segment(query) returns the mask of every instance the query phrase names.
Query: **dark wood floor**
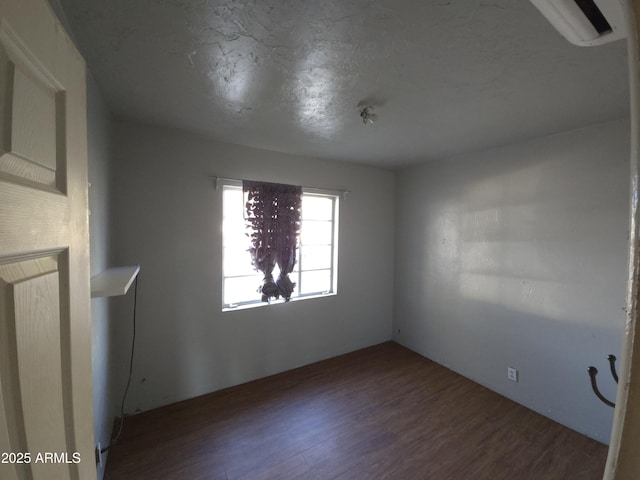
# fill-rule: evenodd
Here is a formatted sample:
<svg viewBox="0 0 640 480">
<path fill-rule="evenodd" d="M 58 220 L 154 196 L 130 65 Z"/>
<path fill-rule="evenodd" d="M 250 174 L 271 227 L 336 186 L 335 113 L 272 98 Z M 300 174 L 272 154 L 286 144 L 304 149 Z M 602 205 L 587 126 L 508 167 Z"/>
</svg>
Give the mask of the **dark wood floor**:
<svg viewBox="0 0 640 480">
<path fill-rule="evenodd" d="M 223 480 L 248 479 L 372 480 L 383 479 L 410 480 L 433 479 L 490 480 L 601 479 L 607 451 L 605 446 L 566 428 L 468 380 L 394 343 L 387 343 L 127 418 L 120 442 L 110 450 L 106 475 L 107 480 L 168 479 L 190 480 L 207 479 Z"/>
</svg>

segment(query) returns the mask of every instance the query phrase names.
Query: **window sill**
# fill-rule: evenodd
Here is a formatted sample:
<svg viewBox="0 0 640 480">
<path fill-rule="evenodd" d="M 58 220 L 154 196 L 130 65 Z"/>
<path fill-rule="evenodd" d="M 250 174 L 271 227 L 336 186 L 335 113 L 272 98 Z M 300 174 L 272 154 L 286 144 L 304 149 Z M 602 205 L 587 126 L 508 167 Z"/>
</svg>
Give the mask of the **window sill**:
<svg viewBox="0 0 640 480">
<path fill-rule="evenodd" d="M 221 312 L 230 312 L 255 308 L 263 307 L 267 307 L 275 305 L 297 302 L 306 300 L 330 297 L 338 295 L 336 292 L 330 292 L 328 293 L 318 294 L 314 294 L 310 295 L 291 298 L 289 302 L 286 302 L 282 299 L 274 300 L 270 302 L 259 302 L 239 305 L 231 307 L 223 307 Z"/>
</svg>

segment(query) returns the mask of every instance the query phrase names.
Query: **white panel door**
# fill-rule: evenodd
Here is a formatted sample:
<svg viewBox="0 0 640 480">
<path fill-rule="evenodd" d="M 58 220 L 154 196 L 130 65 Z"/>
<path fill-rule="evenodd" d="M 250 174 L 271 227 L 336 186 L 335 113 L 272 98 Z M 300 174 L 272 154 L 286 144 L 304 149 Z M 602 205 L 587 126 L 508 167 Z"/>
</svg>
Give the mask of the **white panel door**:
<svg viewBox="0 0 640 480">
<path fill-rule="evenodd" d="M 631 224 L 629 242 L 629 277 L 626 307 L 627 315 L 623 341 L 614 419 L 604 480 L 633 480 L 640 479 L 640 199 L 640 0 L 621 0 L 625 12 L 631 93 Z"/>
<path fill-rule="evenodd" d="M 0 0 L 0 479 L 68 479 L 83 480 L 96 478 L 92 422 L 90 307 L 88 241 L 85 67 L 83 60 L 60 26 L 45 0 Z"/>
</svg>

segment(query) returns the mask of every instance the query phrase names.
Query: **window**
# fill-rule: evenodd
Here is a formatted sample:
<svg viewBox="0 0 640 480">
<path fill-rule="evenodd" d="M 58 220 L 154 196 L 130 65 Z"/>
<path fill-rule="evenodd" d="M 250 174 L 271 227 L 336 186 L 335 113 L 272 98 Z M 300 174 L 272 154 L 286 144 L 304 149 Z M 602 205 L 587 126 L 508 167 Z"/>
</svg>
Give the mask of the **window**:
<svg viewBox="0 0 640 480">
<path fill-rule="evenodd" d="M 296 258 L 296 266 L 290 276 L 291 280 L 296 284 L 291 300 L 335 294 L 337 290 L 337 233 L 339 196 L 319 190 L 303 189 L 300 233 Z M 223 189 L 223 310 L 233 309 L 243 306 L 259 306 L 268 304 L 261 301 L 261 294 L 257 291 L 262 282 L 262 273 L 254 270 L 248 250 L 250 246 L 245 225 L 245 205 L 246 199 L 240 182 L 224 182 Z M 279 273 L 277 265 L 273 273 L 275 278 Z M 281 299 L 270 303 L 282 303 Z"/>
</svg>

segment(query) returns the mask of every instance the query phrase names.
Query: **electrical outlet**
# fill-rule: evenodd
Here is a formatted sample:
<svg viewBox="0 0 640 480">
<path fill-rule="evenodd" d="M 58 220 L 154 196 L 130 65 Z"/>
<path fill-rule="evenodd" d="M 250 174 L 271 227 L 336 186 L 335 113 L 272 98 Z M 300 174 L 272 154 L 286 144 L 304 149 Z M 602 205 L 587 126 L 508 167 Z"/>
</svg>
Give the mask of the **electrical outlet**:
<svg viewBox="0 0 640 480">
<path fill-rule="evenodd" d="M 514 382 L 518 382 L 518 372 L 515 368 L 511 367 L 508 367 L 507 370 L 507 376 L 509 380 Z"/>
<path fill-rule="evenodd" d="M 102 467 L 102 453 L 101 444 L 99 441 L 95 450 L 95 455 L 96 465 L 100 467 Z"/>
</svg>

